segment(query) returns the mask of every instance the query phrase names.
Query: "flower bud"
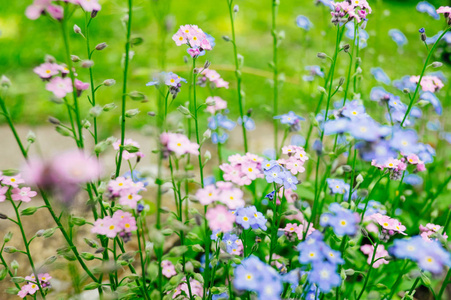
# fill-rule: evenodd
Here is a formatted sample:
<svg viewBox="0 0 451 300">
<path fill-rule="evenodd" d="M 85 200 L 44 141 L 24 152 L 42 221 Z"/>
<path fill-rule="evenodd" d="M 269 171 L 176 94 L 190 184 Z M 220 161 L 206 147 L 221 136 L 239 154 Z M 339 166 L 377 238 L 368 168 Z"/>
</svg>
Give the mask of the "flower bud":
<svg viewBox="0 0 451 300">
<path fill-rule="evenodd" d="M 137 113 L 138 115 L 140 111 L 137 109 L 131 109 L 125 112 L 125 116 L 128 118 L 131 118 L 137 115 Z"/>
<path fill-rule="evenodd" d="M 96 45 L 95 49 L 99 51 L 100 51 L 106 48 L 107 47 L 109 46 L 104 42 L 101 43 L 97 45 Z"/>
<path fill-rule="evenodd" d="M 351 45 L 348 44 L 344 45 L 343 50 L 345 53 L 348 53 L 350 48 L 350 46 Z"/>
<path fill-rule="evenodd" d="M 212 156 L 210 151 L 208 150 L 207 150 L 204 155 L 204 157 L 207 161 L 211 159 Z"/>
<path fill-rule="evenodd" d="M 326 59 L 328 57 L 325 53 L 319 52 L 318 54 L 317 52 L 317 57 L 321 59 Z"/>
<path fill-rule="evenodd" d="M 156 113 L 152 111 L 151 111 L 147 113 L 149 116 L 154 117 L 156 116 Z"/>
<path fill-rule="evenodd" d="M 234 14 L 235 13 L 238 13 L 239 11 L 239 6 L 237 5 L 235 5 L 233 9 Z"/>
<path fill-rule="evenodd" d="M 57 119 L 58 118 L 52 117 L 50 116 L 48 119 L 49 122 L 54 125 L 60 125 L 61 122 Z"/>
<path fill-rule="evenodd" d="M 356 182 L 359 184 L 363 182 L 364 180 L 363 176 L 360 174 L 356 177 Z"/>
<path fill-rule="evenodd" d="M 210 138 L 211 136 L 211 131 L 212 130 L 208 129 L 203 133 L 203 137 L 206 139 Z"/>
<path fill-rule="evenodd" d="M 110 103 L 103 106 L 103 111 L 107 112 L 116 108 L 117 108 L 117 105 L 114 103 Z"/>
<path fill-rule="evenodd" d="M 7 215 L 6 215 L 2 213 L 0 213 L 0 219 L 7 219 L 8 218 Z"/>
<path fill-rule="evenodd" d="M 432 65 L 433 68 L 439 68 L 443 66 L 443 63 L 439 62 L 433 62 Z"/>
<path fill-rule="evenodd" d="M 71 55 L 71 60 L 74 62 L 79 62 L 81 59 L 77 56 L 75 55 Z"/>
<path fill-rule="evenodd" d="M 14 259 L 11 263 L 11 267 L 13 270 L 17 270 L 19 267 L 19 263 L 15 260 Z"/>
<path fill-rule="evenodd" d="M 340 77 L 339 82 L 339 84 L 337 85 L 342 86 L 344 84 L 345 80 L 345 78 L 344 77 Z"/>
<path fill-rule="evenodd" d="M 2 75 L 0 79 L 0 86 L 4 88 L 9 88 L 11 86 L 11 82 L 9 78 L 8 78 L 4 75 Z"/>
<path fill-rule="evenodd" d="M 52 56 L 47 54 L 46 56 L 45 54 L 45 62 L 50 63 L 56 63 L 56 59 Z"/>
<path fill-rule="evenodd" d="M 82 34 L 82 33 L 81 29 L 78 25 L 74 24 L 73 29 L 76 34 Z"/>
<path fill-rule="evenodd" d="M 82 127 L 86 129 L 89 129 L 91 127 L 91 123 L 87 120 L 83 120 L 82 123 Z"/>
<path fill-rule="evenodd" d="M 424 43 L 427 39 L 427 37 L 425 33 L 421 33 L 421 39 Z"/>
<path fill-rule="evenodd" d="M 230 42 L 231 40 L 231 38 L 227 36 L 222 36 L 223 40 L 227 42 Z"/>
<path fill-rule="evenodd" d="M 97 10 L 93 10 L 91 13 L 91 18 L 95 18 L 97 16 L 98 12 Z"/>
<path fill-rule="evenodd" d="M 176 109 L 180 112 L 185 115 L 190 115 L 190 112 L 185 106 L 181 105 Z"/>
<path fill-rule="evenodd" d="M 111 86 L 115 84 L 117 82 L 113 79 L 106 79 L 103 83 L 103 85 L 107 86 Z"/>
<path fill-rule="evenodd" d="M 102 112 L 104 108 L 98 105 L 97 105 L 93 107 L 92 107 L 89 112 L 89 115 L 92 117 L 99 117 Z"/>
<path fill-rule="evenodd" d="M 83 62 L 82 60 L 81 67 L 84 68 L 91 68 L 94 64 L 95 63 L 91 60 L 84 60 Z"/>
<path fill-rule="evenodd" d="M 5 234 L 4 239 L 3 239 L 5 243 L 8 243 L 11 239 L 13 234 L 10 232 L 9 232 Z"/>
<path fill-rule="evenodd" d="M 210 67 L 211 63 L 211 62 L 207 60 L 205 63 L 203 68 L 206 69 Z"/>
</svg>

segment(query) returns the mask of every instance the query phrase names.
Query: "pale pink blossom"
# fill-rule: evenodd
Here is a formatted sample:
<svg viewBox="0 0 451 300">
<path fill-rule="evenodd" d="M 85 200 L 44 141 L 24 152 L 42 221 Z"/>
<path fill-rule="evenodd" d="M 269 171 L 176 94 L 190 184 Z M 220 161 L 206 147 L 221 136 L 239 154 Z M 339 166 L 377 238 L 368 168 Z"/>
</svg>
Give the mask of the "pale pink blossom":
<svg viewBox="0 0 451 300">
<path fill-rule="evenodd" d="M 379 244 L 376 250 L 376 254 L 374 256 L 373 268 L 377 268 L 381 265 L 390 263 L 386 259 L 381 258 L 383 257 L 388 257 L 389 255 L 388 251 L 386 250 L 385 249 L 384 245 Z M 367 263 L 370 265 L 373 259 L 374 250 L 374 246 L 373 246 L 369 244 L 364 244 L 366 245 L 361 246 L 360 250 L 365 254 L 368 256 Z"/>
<path fill-rule="evenodd" d="M 72 93 L 73 90 L 72 83 L 71 79 L 67 77 L 66 78 L 58 77 L 53 77 L 50 82 L 46 84 L 46 90 L 50 91 L 51 92 L 58 98 L 64 98 L 68 93 Z"/>
<path fill-rule="evenodd" d="M 219 111 L 223 110 L 227 108 L 227 102 L 221 98 L 217 96 L 212 96 L 214 97 L 208 97 L 206 100 L 207 106 L 206 111 L 212 113 L 210 114 L 214 114 L 218 111 Z M 213 104 L 214 102 L 214 105 L 210 105 Z"/>
<path fill-rule="evenodd" d="M 227 232 L 233 229 L 233 225 L 235 221 L 235 215 L 228 211 L 227 207 L 220 205 L 213 208 L 208 208 L 206 215 L 210 229 L 214 231 L 215 230 L 219 230 L 223 232 Z"/>
<path fill-rule="evenodd" d="M 22 180 L 21 174 L 16 174 L 18 175 L 8 176 L 3 176 L 1 183 L 4 185 L 6 185 L 16 188 L 20 185 L 18 184 L 22 184 L 25 182 L 23 178 Z"/>
<path fill-rule="evenodd" d="M 57 64 L 47 62 L 38 66 L 33 69 L 33 72 L 40 76 L 41 78 L 46 79 L 47 79 L 59 74 L 59 69 Z"/>
<path fill-rule="evenodd" d="M 162 272 L 162 273 L 165 277 L 170 278 L 178 273 L 176 271 L 175 269 L 175 266 L 170 261 L 166 260 L 165 260 L 161 262 Z"/>
<path fill-rule="evenodd" d="M 36 193 L 38 192 L 32 191 L 30 187 L 24 187 L 20 188 L 15 188 L 12 190 L 11 199 L 15 201 L 29 202 L 32 200 L 30 199 L 34 197 L 38 194 Z"/>
<path fill-rule="evenodd" d="M 0 202 L 4 202 L 6 199 L 6 194 L 9 189 L 9 187 L 7 186 L 1 186 L 0 189 Z"/>
<path fill-rule="evenodd" d="M 83 9 L 84 11 L 89 12 L 96 11 L 100 11 L 101 9 L 101 7 L 97 0 L 75 0 Z"/>
</svg>

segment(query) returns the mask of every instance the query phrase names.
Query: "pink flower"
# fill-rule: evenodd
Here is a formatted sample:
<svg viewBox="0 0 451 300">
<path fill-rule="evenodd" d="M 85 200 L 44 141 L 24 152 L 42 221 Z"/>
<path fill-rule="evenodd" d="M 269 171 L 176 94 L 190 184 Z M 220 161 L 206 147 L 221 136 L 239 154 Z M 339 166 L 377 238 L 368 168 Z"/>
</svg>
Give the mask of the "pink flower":
<svg viewBox="0 0 451 300">
<path fill-rule="evenodd" d="M 430 242 L 432 241 L 432 237 L 435 236 L 440 235 L 439 231 L 442 229 L 442 226 L 433 224 L 432 223 L 428 223 L 425 227 L 420 224 L 419 228 L 421 232 L 421 237 L 426 241 Z M 446 232 L 442 235 L 444 239 L 447 239 L 448 237 L 446 233 Z M 435 240 L 438 240 L 438 238 L 435 238 Z"/>
<path fill-rule="evenodd" d="M 138 201 L 142 199 L 142 196 L 139 195 L 135 193 L 131 192 L 127 190 L 128 191 L 122 191 L 120 194 L 119 203 L 122 205 L 126 205 L 133 209 L 134 209 L 137 207 Z"/>
<path fill-rule="evenodd" d="M 444 87 L 444 85 L 442 81 L 436 76 L 431 76 L 425 75 L 427 76 L 423 76 L 423 77 L 420 84 L 422 88 L 423 91 L 428 91 L 434 93 L 438 91 L 442 88 Z M 420 80 L 420 76 L 410 76 L 410 81 L 418 84 L 419 80 Z"/>
<path fill-rule="evenodd" d="M 227 232 L 233 229 L 233 225 L 235 221 L 235 215 L 228 211 L 227 207 L 220 205 L 216 206 L 216 207 L 207 209 L 206 218 L 208 220 L 210 229 L 214 231 L 215 230 L 219 230 L 223 232 Z"/>
<path fill-rule="evenodd" d="M 413 154 L 411 154 L 407 156 L 407 161 L 411 164 L 417 164 L 421 162 L 417 155 Z"/>
<path fill-rule="evenodd" d="M 451 14 L 451 7 L 447 6 L 442 6 L 440 7 L 435 11 L 440 14 L 446 14 L 444 15 L 449 14 L 447 15 Z"/>
<path fill-rule="evenodd" d="M 59 155 L 54 158 L 52 164 L 52 172 L 51 176 L 58 182 L 73 183 L 77 184 L 89 182 L 93 181 L 99 178 L 101 174 L 101 167 L 99 163 L 96 158 L 91 157 L 87 156 L 82 152 L 78 150 L 67 152 Z"/>
<path fill-rule="evenodd" d="M 131 179 L 123 177 L 117 177 L 117 178 L 110 181 L 108 185 L 108 187 L 113 196 L 118 196 L 122 191 L 130 189 L 133 185 L 133 181 Z"/>
<path fill-rule="evenodd" d="M 229 88 L 229 82 L 228 82 L 221 78 L 217 79 L 219 80 L 214 81 L 214 83 L 216 87 L 216 88 L 220 88 L 223 87 L 227 89 Z"/>
<path fill-rule="evenodd" d="M 188 51 L 188 55 L 189 53 L 191 57 L 196 57 L 200 55 L 200 51 L 199 48 L 189 48 Z"/>
<path fill-rule="evenodd" d="M 90 84 L 89 83 L 85 83 L 77 79 L 75 79 L 75 86 L 76 90 L 80 93 L 81 91 L 86 90 L 90 87 Z"/>
<path fill-rule="evenodd" d="M 213 185 L 209 185 L 202 189 L 198 189 L 196 193 L 196 197 L 202 205 L 208 205 L 214 202 L 219 200 L 219 190 Z"/>
<path fill-rule="evenodd" d="M 220 169 L 224 172 L 223 176 L 224 180 L 230 181 L 236 184 L 241 186 L 245 185 L 249 185 L 257 178 L 264 178 L 261 163 L 263 159 L 251 153 L 247 153 L 244 157 L 238 154 L 229 156 L 228 160 L 231 164 L 224 164 L 220 165 Z"/>
<path fill-rule="evenodd" d="M 83 9 L 84 11 L 89 12 L 96 11 L 100 11 L 101 9 L 101 7 L 97 0 L 75 0 Z"/>
<path fill-rule="evenodd" d="M 108 216 L 103 219 L 98 219 L 94 222 L 94 226 L 91 230 L 91 232 L 96 234 L 105 235 L 107 232 L 107 226 L 106 228 L 108 218 L 111 218 L 109 217 Z"/>
<path fill-rule="evenodd" d="M 9 189 L 9 187 L 7 186 L 3 186 L 1 187 L 0 188 L 0 202 L 4 202 L 6 199 L 6 194 Z"/>
<path fill-rule="evenodd" d="M 375 262 L 373 262 L 373 267 L 376 268 L 383 264 L 387 264 L 390 262 L 381 258 L 390 256 L 387 250 L 386 251 L 384 245 L 379 244 L 376 250 L 376 253 L 374 257 Z M 360 249 L 364 254 L 368 255 L 367 264 L 371 264 L 373 256 L 374 250 L 374 246 L 367 244 L 363 245 Z"/>
<path fill-rule="evenodd" d="M 208 97 L 206 100 L 207 106 L 206 111 L 212 113 L 210 114 L 214 114 L 218 111 L 219 111 L 223 110 L 227 108 L 227 102 L 221 98 L 216 96 L 215 96 L 213 97 Z M 214 102 L 214 106 L 209 104 L 213 104 Z"/>
<path fill-rule="evenodd" d="M 391 218 L 387 216 L 383 215 L 379 213 L 375 213 L 365 218 L 371 220 L 372 220 L 379 224 L 384 230 L 388 231 L 389 234 L 392 235 L 396 232 L 400 233 L 401 234 L 406 235 L 404 231 L 406 230 L 406 227 L 403 225 L 396 219 Z"/>
<path fill-rule="evenodd" d="M 235 188 L 230 190 L 225 190 L 221 192 L 219 201 L 225 204 L 230 209 L 236 209 L 240 207 L 244 207 L 245 201 L 244 203 L 243 196 L 243 192 L 239 189 Z"/>
<path fill-rule="evenodd" d="M 178 273 L 176 271 L 175 269 L 175 266 L 170 261 L 166 260 L 165 260 L 161 262 L 162 272 L 162 273 L 165 277 L 170 278 Z"/>
<path fill-rule="evenodd" d="M 122 153 L 122 157 L 124 160 L 128 160 L 139 156 L 143 153 L 137 152 L 130 153 L 129 151 L 128 151 L 124 149 Z M 140 146 L 137 142 L 132 140 L 133 139 L 125 139 L 124 142 L 124 146 L 131 146 L 135 147 L 139 149 L 141 147 Z M 119 151 L 121 143 L 121 140 L 118 139 L 117 141 L 113 143 L 113 148 L 117 151 Z"/>
<path fill-rule="evenodd" d="M 196 143 L 191 143 L 189 139 L 185 135 L 181 134 L 169 133 L 164 133 L 160 136 L 160 140 L 163 146 L 166 147 L 169 152 L 174 152 L 177 156 L 181 156 L 185 154 L 190 154 L 199 155 L 199 145 Z"/>
<path fill-rule="evenodd" d="M 59 66 L 57 64 L 51 63 L 46 62 L 34 68 L 33 71 L 42 78 L 45 79 L 51 78 L 51 77 L 59 74 L 59 70 L 58 68 Z"/>
<path fill-rule="evenodd" d="M 49 15 L 53 18 L 57 20 L 62 20 L 64 16 L 64 11 L 62 7 L 61 6 L 51 5 L 49 6 L 48 6 L 46 10 Z"/>
<path fill-rule="evenodd" d="M 57 20 L 61 20 L 64 16 L 63 12 L 63 8 L 60 6 L 56 6 L 51 4 L 52 0 L 34 0 L 32 5 L 28 6 L 25 12 L 25 14 L 29 19 L 34 20 L 38 19 L 38 18 L 46 12 L 53 18 Z"/>
<path fill-rule="evenodd" d="M 117 210 L 113 215 L 113 219 L 116 220 L 116 221 L 118 225 L 123 231 L 128 233 L 137 230 L 136 220 L 131 213 L 122 211 L 123 210 Z"/>
<path fill-rule="evenodd" d="M 51 92 L 53 92 L 54 95 L 59 98 L 63 98 L 65 97 L 67 93 L 71 93 L 73 91 L 72 82 L 70 78 L 66 77 L 67 78 L 57 77 L 53 77 L 50 82 L 46 84 L 46 89 Z"/>
<path fill-rule="evenodd" d="M 1 184 L 10 186 L 14 188 L 16 188 L 20 185 L 19 184 L 26 182 L 22 179 L 20 174 L 16 174 L 18 175 L 8 176 L 3 176 Z"/>
<path fill-rule="evenodd" d="M 37 192 L 33 191 L 30 190 L 32 189 L 28 187 L 24 187 L 20 189 L 19 188 L 15 188 L 12 190 L 12 194 L 11 196 L 12 200 L 16 201 L 29 202 L 31 201 L 31 198 L 36 196 L 37 194 Z"/>
<path fill-rule="evenodd" d="M 286 168 L 294 175 L 299 174 L 297 173 L 302 173 L 306 170 L 305 169 L 302 164 L 302 162 L 293 157 L 290 157 L 287 161 L 285 165 Z"/>
<path fill-rule="evenodd" d="M 29 285 L 24 285 L 18 293 L 17 295 L 22 298 L 25 298 L 28 294 L 29 289 Z"/>
<path fill-rule="evenodd" d="M 417 166 L 417 171 L 420 172 L 424 171 L 426 170 L 425 165 L 424 163 L 418 163 Z"/>
</svg>

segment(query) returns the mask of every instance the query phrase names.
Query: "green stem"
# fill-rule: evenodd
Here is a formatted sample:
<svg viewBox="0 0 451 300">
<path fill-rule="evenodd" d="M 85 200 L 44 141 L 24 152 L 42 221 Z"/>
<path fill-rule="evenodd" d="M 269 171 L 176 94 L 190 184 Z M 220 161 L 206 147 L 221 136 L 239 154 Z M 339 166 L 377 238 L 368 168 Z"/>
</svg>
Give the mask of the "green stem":
<svg viewBox="0 0 451 300">
<path fill-rule="evenodd" d="M 26 250 L 26 254 L 32 270 L 34 275 L 36 279 L 36 283 L 38 286 L 41 295 L 45 300 L 45 294 L 43 289 L 40 283 L 40 280 L 33 261 L 29 247 L 29 243 L 26 237 L 26 235 L 23 227 L 22 222 L 18 208 L 12 199 L 9 199 L 15 211 L 17 222 L 18 227 L 19 227 L 24 244 Z M 9 193 L 8 191 L 8 196 L 10 196 Z"/>
<path fill-rule="evenodd" d="M 128 13 L 127 28 L 125 48 L 125 55 L 123 77 L 122 100 L 121 123 L 121 142 L 119 151 L 119 155 L 116 167 L 116 172 L 115 176 L 118 177 L 120 173 L 121 164 L 122 162 L 123 152 L 124 148 L 123 147 L 125 139 L 125 125 L 126 121 L 125 119 L 127 91 L 127 81 L 129 65 L 130 40 L 131 33 L 132 15 L 132 10 L 133 0 L 128 0 Z"/>
<path fill-rule="evenodd" d="M 359 300 L 362 296 L 365 291 L 367 285 L 370 277 L 371 271 L 372 271 L 375 258 L 375 257 L 379 243 L 381 242 L 379 240 L 374 247 L 373 245 L 373 252 L 372 259 L 370 264 L 370 268 L 366 277 L 365 278 L 364 284 L 360 293 L 356 300 Z"/>
<path fill-rule="evenodd" d="M 193 106 L 194 114 L 193 112 L 195 122 L 196 138 L 197 143 L 199 146 L 199 153 L 198 157 L 201 185 L 202 189 L 204 185 L 203 175 L 203 172 L 202 155 L 200 139 L 199 131 L 198 116 L 197 112 L 198 110 L 197 104 L 196 85 L 196 80 L 197 76 L 195 71 L 193 77 Z M 196 58 L 193 58 L 193 70 L 195 70 L 196 62 Z"/>
<path fill-rule="evenodd" d="M 3 244 L 1 249 L 0 250 L 0 259 L 4 267 L 8 273 L 11 278 L 15 277 L 14 276 L 14 275 L 9 268 L 8 264 L 7 263 L 2 254 L 5 244 Z M 18 283 L 14 283 L 17 289 L 20 289 L 20 287 Z"/>
<path fill-rule="evenodd" d="M 242 76 L 240 70 L 236 41 L 234 22 L 233 9 L 232 5 L 234 0 L 227 0 L 228 4 L 230 21 L 231 23 L 232 39 L 231 41 L 233 45 L 235 64 L 235 73 L 237 81 L 237 92 L 239 108 L 240 115 L 242 123 L 242 129 L 244 148 L 245 153 L 248 153 L 248 148 L 246 131 L 244 119 L 244 112 L 242 96 L 241 85 Z"/>
<path fill-rule="evenodd" d="M 73 92 L 72 90 L 74 105 L 75 117 L 78 130 L 78 141 L 76 137 L 77 144 L 80 149 L 84 148 L 83 136 L 82 132 L 83 126 L 82 128 L 81 122 L 78 104 L 78 100 L 77 91 L 75 85 L 75 75 L 73 71 L 72 62 L 70 54 L 70 50 L 69 41 L 67 35 L 66 26 L 66 22 L 63 20 L 61 23 L 62 32 L 64 41 L 66 56 L 66 60 L 69 71 L 70 78 L 71 78 Z"/>
<path fill-rule="evenodd" d="M 391 288 L 390 293 L 387 299 L 392 299 L 393 295 L 395 294 L 396 290 L 398 287 L 402 277 L 404 274 L 409 262 L 407 259 L 406 261 L 403 268 L 402 269 L 399 273 L 397 278 L 395 282 Z"/>
<path fill-rule="evenodd" d="M 2 110 L 6 120 L 16 140 L 21 152 L 22 152 L 23 157 L 27 160 L 28 155 L 26 150 L 22 143 L 18 134 L 16 130 L 8 110 L 5 104 L 3 99 L 0 96 L 0 106 Z"/>
</svg>

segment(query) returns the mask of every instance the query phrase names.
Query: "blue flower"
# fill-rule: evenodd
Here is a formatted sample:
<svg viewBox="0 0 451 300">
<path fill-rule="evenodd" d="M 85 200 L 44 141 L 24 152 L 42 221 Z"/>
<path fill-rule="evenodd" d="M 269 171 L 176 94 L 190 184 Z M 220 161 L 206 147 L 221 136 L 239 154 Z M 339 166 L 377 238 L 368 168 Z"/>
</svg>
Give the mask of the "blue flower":
<svg viewBox="0 0 451 300">
<path fill-rule="evenodd" d="M 264 174 L 267 182 L 269 183 L 273 183 L 274 182 L 278 184 L 283 184 L 286 176 L 285 172 L 280 166 L 276 166 L 272 168 L 267 170 L 264 170 Z"/>
<path fill-rule="evenodd" d="M 264 263 L 254 256 L 250 256 L 242 261 L 241 264 L 236 267 L 234 271 L 234 277 L 233 284 L 236 289 L 241 290 L 253 291 L 257 293 L 259 299 L 279 299 L 283 289 L 282 277 L 270 266 Z"/>
<path fill-rule="evenodd" d="M 271 201 L 273 200 L 275 195 L 275 191 L 273 191 L 269 193 L 264 197 L 270 200 Z"/>
<path fill-rule="evenodd" d="M 295 269 L 287 273 L 282 276 L 282 281 L 286 283 L 289 283 L 291 288 L 292 293 L 294 293 L 296 288 L 297 288 L 302 277 L 304 272 L 299 269 Z"/>
<path fill-rule="evenodd" d="M 425 44 L 434 44 L 438 39 L 443 32 L 444 31 L 439 31 L 437 34 L 431 37 L 428 37 L 425 42 L 427 43 Z M 451 33 L 449 32 L 448 32 L 441 38 L 444 39 L 447 44 L 451 44 Z"/>
<path fill-rule="evenodd" d="M 269 170 L 276 166 L 280 166 L 278 162 L 275 160 L 271 160 L 267 161 L 264 161 L 262 165 L 263 169 L 265 170 Z"/>
<path fill-rule="evenodd" d="M 222 133 L 224 134 L 220 135 L 216 132 L 213 132 L 211 135 L 211 139 L 213 144 L 219 144 L 217 143 L 224 144 L 226 142 L 229 136 L 227 133 Z"/>
<path fill-rule="evenodd" d="M 429 241 L 425 241 L 421 236 L 415 236 L 409 239 L 395 240 L 393 246 L 388 250 L 396 257 L 404 259 L 410 259 L 418 263 L 419 267 L 423 270 L 436 274 L 442 273 L 444 266 L 451 267 L 451 258 L 450 253 L 447 252 L 439 242 L 433 240 Z"/>
<path fill-rule="evenodd" d="M 391 82 L 390 78 L 388 76 L 380 67 L 375 67 L 377 68 L 371 68 L 370 73 L 371 71 L 371 73 L 377 81 L 381 82 L 387 85 L 389 85 Z"/>
<path fill-rule="evenodd" d="M 359 43 L 358 45 L 361 50 L 367 46 L 367 40 L 369 39 L 369 35 L 365 30 L 360 28 L 358 31 L 358 40 L 356 40 L 356 46 L 358 41 Z M 346 37 L 353 40 L 354 39 L 354 35 L 355 27 L 354 22 L 349 22 L 345 25 L 347 30 L 345 34 Z"/>
<path fill-rule="evenodd" d="M 425 92 L 420 96 L 420 100 L 424 100 L 430 102 L 433 107 L 434 107 L 435 111 L 438 115 L 441 115 L 442 113 L 442 106 L 440 101 L 434 93 L 430 92 Z"/>
<path fill-rule="evenodd" d="M 404 177 L 404 182 L 407 184 L 414 186 L 418 186 L 423 184 L 423 178 L 416 174 L 410 174 Z"/>
<path fill-rule="evenodd" d="M 401 79 L 393 81 L 393 86 L 402 91 L 405 89 L 409 89 L 410 91 L 414 91 L 416 88 L 416 84 L 410 81 L 410 76 L 406 75 L 407 76 L 403 76 Z"/>
<path fill-rule="evenodd" d="M 425 163 L 429 163 L 433 162 L 433 158 L 436 154 L 435 149 L 431 146 L 428 144 L 418 143 L 416 148 L 417 152 L 416 154 L 417 154 L 421 161 L 422 161 Z"/>
<path fill-rule="evenodd" d="M 248 229 L 252 227 L 252 229 L 258 229 L 267 230 L 267 225 L 266 227 L 267 220 L 263 215 L 261 212 L 258 212 L 255 206 L 251 206 L 243 208 L 238 208 L 235 213 L 236 217 L 236 223 L 240 225 L 245 229 Z"/>
<path fill-rule="evenodd" d="M 317 262 L 312 265 L 312 270 L 311 270 L 308 278 L 309 282 L 316 284 L 322 292 L 327 293 L 331 291 L 335 287 L 339 286 L 341 283 L 341 277 L 337 273 L 337 266 L 331 263 L 325 262 Z"/>
<path fill-rule="evenodd" d="M 123 177 L 132 179 L 132 181 L 136 183 L 140 182 L 144 183 L 143 184 L 145 188 L 149 183 L 148 178 L 144 176 L 142 176 L 142 173 L 138 171 L 134 170 L 132 174 L 130 171 L 124 173 Z M 133 173 L 133 177 L 132 175 Z"/>
<path fill-rule="evenodd" d="M 328 184 L 331 194 L 344 194 L 349 188 L 349 184 L 345 183 L 342 179 L 335 179 L 327 178 L 326 180 Z"/>
<path fill-rule="evenodd" d="M 301 28 L 307 31 L 309 31 L 313 26 L 312 22 L 306 17 L 301 15 L 299 15 L 296 19 L 296 25 Z"/>
<path fill-rule="evenodd" d="M 324 123 L 324 134 L 326 135 L 341 134 L 346 132 L 349 130 L 349 126 L 351 123 L 348 119 L 344 118 L 340 118 L 335 120 L 330 120 Z"/>
<path fill-rule="evenodd" d="M 246 116 L 243 117 L 244 121 L 244 126 L 246 130 L 254 130 L 255 128 L 255 123 L 250 117 Z M 237 121 L 237 122 L 240 126 L 242 124 L 241 117 L 239 117 Z"/>
<path fill-rule="evenodd" d="M 318 5 L 320 3 L 327 7 L 331 10 L 334 10 L 334 6 L 332 1 L 330 0 L 316 0 Z"/>
<path fill-rule="evenodd" d="M 364 118 L 368 116 L 365 112 L 365 108 L 363 105 L 359 104 L 359 100 L 354 100 L 345 105 L 345 106 L 342 111 L 342 115 L 349 118 L 353 120 Z"/>
<path fill-rule="evenodd" d="M 274 119 L 280 119 L 280 122 L 283 124 L 295 125 L 296 124 L 300 121 L 305 119 L 297 115 L 292 111 L 289 112 L 289 113 L 278 116 L 275 116 Z"/>
<path fill-rule="evenodd" d="M 359 139 L 367 141 L 373 142 L 379 139 L 382 135 L 381 128 L 379 124 L 369 117 L 353 122 L 349 127 L 349 132 L 355 139 Z"/>
<path fill-rule="evenodd" d="M 291 138 L 290 144 L 292 145 L 299 146 L 303 147 L 305 145 L 306 141 L 304 137 L 300 135 L 294 134 Z"/>
<path fill-rule="evenodd" d="M 390 99 L 393 95 L 385 90 L 383 87 L 373 87 L 371 90 L 370 95 L 370 99 L 373 101 L 377 101 L 386 100 Z"/>
<path fill-rule="evenodd" d="M 210 236 L 211 240 L 217 241 L 219 238 L 222 232 L 220 231 L 222 230 L 217 229 L 219 230 L 213 230 L 211 235 Z"/>
<path fill-rule="evenodd" d="M 209 120 L 208 127 L 213 130 L 215 130 L 219 128 L 220 127 L 230 131 L 231 130 L 236 126 L 235 122 L 234 122 L 227 118 L 228 117 L 219 113 L 209 118 Z"/>
<path fill-rule="evenodd" d="M 436 8 L 431 4 L 426 1 L 422 1 L 418 3 L 416 7 L 417 11 L 428 14 L 435 19 L 438 20 L 440 19 L 439 14 L 436 12 Z"/>
<path fill-rule="evenodd" d="M 388 33 L 389 35 L 398 46 L 398 47 L 402 47 L 404 45 L 408 43 L 406 36 L 399 30 L 397 29 L 390 29 Z"/>
<path fill-rule="evenodd" d="M 329 210 L 334 213 L 332 214 L 326 213 L 321 216 L 320 221 L 322 227 L 331 226 L 334 232 L 337 236 L 342 236 L 347 235 L 352 236 L 356 234 L 358 226 L 358 220 L 354 214 L 352 210 L 345 209 L 337 203 L 333 203 L 329 206 Z"/>
<path fill-rule="evenodd" d="M 224 234 L 223 239 L 224 244 L 225 242 L 227 252 L 230 254 L 234 254 L 234 252 L 233 250 L 237 248 L 238 245 L 237 245 L 236 241 L 238 240 L 238 236 L 227 232 L 227 233 Z"/>
<path fill-rule="evenodd" d="M 418 137 L 416 131 L 412 129 L 398 129 L 394 131 L 392 139 L 390 141 L 390 146 L 395 149 L 401 152 L 405 155 L 411 154 L 416 152 L 418 145 Z"/>
<path fill-rule="evenodd" d="M 227 292 L 224 292 L 220 294 L 216 294 L 212 295 L 212 298 L 210 299 L 214 300 L 218 300 L 229 299 L 229 294 L 228 296 Z"/>
<path fill-rule="evenodd" d="M 367 207 L 365 212 L 365 216 L 369 216 L 375 214 L 375 213 L 379 213 L 384 215 L 386 214 L 386 210 L 385 210 L 383 205 L 379 202 L 374 200 L 369 200 L 367 204 Z M 363 211 L 363 210 L 365 207 L 365 203 L 360 203 L 358 206 L 359 209 Z"/>
<path fill-rule="evenodd" d="M 321 69 L 321 67 L 317 65 L 312 65 L 314 66 L 307 66 L 306 65 L 305 70 L 309 71 L 309 75 L 304 75 L 303 78 L 304 81 L 310 82 L 314 80 L 316 75 L 317 76 L 322 78 L 324 77 L 324 73 Z"/>
</svg>

